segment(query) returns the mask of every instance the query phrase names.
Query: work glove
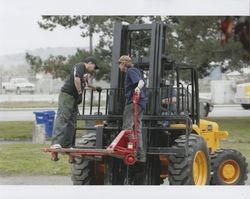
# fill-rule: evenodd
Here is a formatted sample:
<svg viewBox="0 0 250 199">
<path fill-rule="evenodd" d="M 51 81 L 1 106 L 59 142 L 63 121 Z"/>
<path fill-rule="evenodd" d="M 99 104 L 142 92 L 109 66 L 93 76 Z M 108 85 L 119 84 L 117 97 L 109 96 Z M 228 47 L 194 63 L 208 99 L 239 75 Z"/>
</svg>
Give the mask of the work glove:
<svg viewBox="0 0 250 199">
<path fill-rule="evenodd" d="M 140 94 L 141 90 L 139 87 L 136 87 L 135 89 L 135 93 Z"/>
<path fill-rule="evenodd" d="M 102 90 L 102 88 L 100 87 L 96 87 L 96 91 L 99 92 L 103 91 Z"/>
<path fill-rule="evenodd" d="M 83 93 L 79 94 L 76 100 L 77 104 L 81 104 L 82 102 L 82 94 Z"/>
</svg>

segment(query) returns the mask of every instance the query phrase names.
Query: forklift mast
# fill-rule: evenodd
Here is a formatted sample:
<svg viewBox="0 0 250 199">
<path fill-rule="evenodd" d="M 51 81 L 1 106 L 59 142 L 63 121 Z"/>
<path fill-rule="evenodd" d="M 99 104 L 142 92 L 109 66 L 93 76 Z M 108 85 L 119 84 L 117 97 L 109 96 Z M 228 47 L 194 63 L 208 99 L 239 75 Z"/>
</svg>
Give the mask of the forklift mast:
<svg viewBox="0 0 250 199">
<path fill-rule="evenodd" d="M 135 67 L 139 68 L 143 74 L 147 74 L 147 88 L 151 88 L 151 89 L 159 87 L 160 83 L 160 79 L 162 71 L 162 56 L 165 52 L 165 44 L 166 26 L 161 23 L 154 23 L 152 24 L 135 24 L 129 25 L 115 24 L 114 31 L 114 38 L 112 56 L 111 83 L 111 88 L 116 88 L 121 89 L 120 92 L 124 88 L 123 85 L 124 76 L 119 70 L 118 64 L 118 60 L 121 55 L 128 55 L 132 57 Z M 121 106 L 124 102 L 124 97 L 121 97 L 122 93 L 120 93 L 117 95 L 111 95 L 114 93 L 111 93 L 109 104 L 109 114 L 117 114 L 121 113 Z M 148 99 L 151 105 L 148 112 L 152 114 L 159 112 L 159 107 L 155 106 L 159 100 L 159 95 L 152 95 L 152 92 L 148 92 Z"/>
<path fill-rule="evenodd" d="M 171 84 L 172 90 L 175 82 L 176 83 L 177 103 L 176 107 L 177 109 L 177 113 L 184 112 L 190 112 L 189 115 L 192 119 L 194 123 L 199 123 L 199 117 L 198 76 L 195 67 L 181 64 L 177 64 L 167 59 L 166 38 L 167 26 L 162 23 L 122 25 L 120 23 L 114 25 L 114 37 L 112 55 L 111 79 L 110 88 L 111 88 L 108 105 L 108 115 L 122 115 L 125 102 L 124 93 L 124 73 L 120 72 L 118 62 L 120 56 L 125 55 L 129 55 L 132 59 L 135 67 L 139 69 L 143 75 L 146 82 L 148 102 L 144 115 L 154 116 L 155 115 L 161 115 L 162 110 L 161 103 L 162 94 L 163 92 L 162 83 L 168 80 Z M 189 74 L 190 82 L 186 87 L 181 83 L 182 73 L 185 70 L 190 72 L 184 72 L 184 74 Z M 184 99 L 184 95 L 189 94 L 191 95 L 190 100 L 188 97 Z"/>
</svg>

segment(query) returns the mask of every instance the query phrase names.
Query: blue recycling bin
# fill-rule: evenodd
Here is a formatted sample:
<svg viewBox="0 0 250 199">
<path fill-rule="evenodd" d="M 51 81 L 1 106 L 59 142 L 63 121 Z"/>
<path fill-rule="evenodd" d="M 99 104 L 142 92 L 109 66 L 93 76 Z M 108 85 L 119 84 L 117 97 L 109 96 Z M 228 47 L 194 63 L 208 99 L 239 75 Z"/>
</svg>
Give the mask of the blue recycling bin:
<svg viewBox="0 0 250 199">
<path fill-rule="evenodd" d="M 36 123 L 39 124 L 44 124 L 45 122 L 45 117 L 44 119 L 45 115 L 44 112 L 32 112 L 35 114 L 36 118 Z"/>
<path fill-rule="evenodd" d="M 42 112 L 34 112 L 34 113 L 36 117 L 36 123 L 39 124 L 44 124 L 45 126 L 45 130 L 47 138 L 48 137 L 52 137 L 53 125 L 54 125 L 55 111 L 44 111 Z"/>
</svg>

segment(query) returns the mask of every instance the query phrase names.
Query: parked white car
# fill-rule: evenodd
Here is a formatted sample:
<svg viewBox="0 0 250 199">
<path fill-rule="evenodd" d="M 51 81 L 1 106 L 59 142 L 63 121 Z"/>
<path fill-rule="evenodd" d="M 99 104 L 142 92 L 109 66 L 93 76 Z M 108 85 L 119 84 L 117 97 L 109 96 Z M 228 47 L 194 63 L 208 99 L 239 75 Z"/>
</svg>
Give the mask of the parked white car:
<svg viewBox="0 0 250 199">
<path fill-rule="evenodd" d="M 245 83 L 241 84 L 238 84 L 236 87 L 235 102 L 239 104 L 241 104 L 241 106 L 245 109 L 250 109 L 250 83 Z"/>
<path fill-rule="evenodd" d="M 30 83 L 26 78 L 13 78 L 9 81 L 11 82 L 3 82 L 2 85 L 2 91 L 3 93 L 12 92 L 16 92 L 18 95 L 24 92 L 27 92 L 31 94 L 34 94 L 35 88 L 34 84 Z"/>
<path fill-rule="evenodd" d="M 199 97 L 200 107 L 200 117 L 203 118 L 208 116 L 209 112 L 211 112 L 213 110 L 214 106 L 214 104 L 212 102 L 211 97 L 207 95 L 207 96 L 201 93 L 200 93 Z"/>
</svg>

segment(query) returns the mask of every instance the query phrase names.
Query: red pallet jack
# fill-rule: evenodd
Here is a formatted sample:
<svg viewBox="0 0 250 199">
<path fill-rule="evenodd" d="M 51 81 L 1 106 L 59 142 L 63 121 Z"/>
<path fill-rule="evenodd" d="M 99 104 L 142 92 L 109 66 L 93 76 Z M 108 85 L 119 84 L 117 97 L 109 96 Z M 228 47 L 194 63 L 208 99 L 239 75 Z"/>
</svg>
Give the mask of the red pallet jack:
<svg viewBox="0 0 250 199">
<path fill-rule="evenodd" d="M 138 145 L 138 110 L 139 94 L 134 93 L 133 97 L 134 111 L 134 130 L 122 130 L 109 146 L 105 149 L 90 149 L 84 148 L 86 149 L 76 148 L 60 148 L 56 149 L 46 148 L 42 150 L 45 152 L 49 152 L 51 155 L 51 160 L 55 161 L 59 160 L 58 158 L 58 154 L 69 155 L 69 161 L 70 163 L 74 162 L 74 158 L 76 157 L 91 156 L 110 156 L 118 158 L 123 160 L 126 165 L 133 165 L 137 160 L 136 156 Z"/>
</svg>

